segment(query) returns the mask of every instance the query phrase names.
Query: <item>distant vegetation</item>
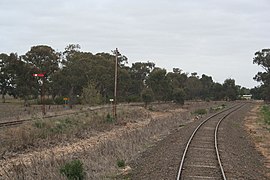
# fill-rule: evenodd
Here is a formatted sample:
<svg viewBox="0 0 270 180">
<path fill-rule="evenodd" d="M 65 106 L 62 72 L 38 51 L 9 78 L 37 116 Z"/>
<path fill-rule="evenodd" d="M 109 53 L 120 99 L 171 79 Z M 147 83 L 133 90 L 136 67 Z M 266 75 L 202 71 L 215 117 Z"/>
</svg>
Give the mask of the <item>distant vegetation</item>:
<svg viewBox="0 0 270 180">
<path fill-rule="evenodd" d="M 37 99 L 44 90 L 45 95 L 51 99 L 45 102 L 55 103 L 59 104 L 64 102 L 63 98 L 67 96 L 70 104 L 78 103 L 91 104 L 91 105 L 109 103 L 114 94 L 114 72 L 116 53 L 94 53 L 81 51 L 79 45 L 72 44 L 67 46 L 63 52 L 57 52 L 52 47 L 44 45 L 33 46 L 25 55 L 19 55 L 15 53 L 8 54 L 0 53 L 0 92 L 4 103 L 6 94 L 25 100 L 25 105 L 29 105 L 29 100 Z M 184 104 L 184 100 L 194 100 L 198 99 L 205 100 L 236 100 L 240 95 L 249 93 L 249 89 L 236 85 L 234 79 L 226 79 L 223 84 L 213 81 L 212 77 L 204 74 L 200 77 L 195 72 L 190 74 L 184 72 L 179 68 L 173 68 L 173 72 L 168 72 L 164 68 L 156 67 L 154 63 L 149 61 L 145 62 L 137 62 L 127 65 L 127 57 L 117 54 L 118 60 L 118 90 L 117 94 L 119 102 L 133 102 L 144 101 L 146 105 L 151 101 L 173 101 L 180 104 Z M 36 77 L 32 74 L 44 74 L 46 77 Z M 44 80 L 44 89 L 42 89 L 42 84 Z"/>
<path fill-rule="evenodd" d="M 261 86 L 256 87 L 251 90 L 251 92 L 254 98 L 258 99 L 262 99 L 269 103 L 270 101 L 270 60 L 270 49 L 262 49 L 261 51 L 257 51 L 253 60 L 253 63 L 258 65 L 262 67 L 264 71 L 263 72 L 259 72 L 255 75 L 254 80 L 255 80 L 262 83 Z"/>
<path fill-rule="evenodd" d="M 270 125 L 270 106 L 268 105 L 264 105 L 266 106 L 263 106 L 261 110 L 263 117 L 265 123 L 269 125 Z"/>
</svg>

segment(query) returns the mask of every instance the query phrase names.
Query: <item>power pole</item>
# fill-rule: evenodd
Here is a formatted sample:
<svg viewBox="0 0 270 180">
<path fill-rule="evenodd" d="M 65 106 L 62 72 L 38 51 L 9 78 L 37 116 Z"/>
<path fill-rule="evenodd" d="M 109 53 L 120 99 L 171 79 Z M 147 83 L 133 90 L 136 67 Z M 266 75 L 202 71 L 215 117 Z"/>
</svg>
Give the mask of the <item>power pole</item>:
<svg viewBox="0 0 270 180">
<path fill-rule="evenodd" d="M 115 79 L 114 94 L 114 105 L 113 110 L 115 121 L 117 118 L 117 106 L 116 108 L 117 104 L 117 76 L 118 60 L 118 55 L 119 53 L 117 47 L 114 53 L 115 53 Z"/>
<path fill-rule="evenodd" d="M 43 78 L 41 79 L 43 79 L 42 86 L 42 110 L 44 117 L 46 115 L 45 102 L 45 86 L 44 85 L 45 81 L 45 77 L 43 74 Z"/>
<path fill-rule="evenodd" d="M 42 107 L 41 107 L 43 115 L 46 115 L 45 102 L 45 85 L 44 87 L 45 81 L 45 73 L 41 74 L 43 73 L 38 74 L 36 73 L 37 74 L 32 74 L 32 76 L 37 77 L 41 77 L 42 81 L 41 94 L 41 101 Z"/>
</svg>

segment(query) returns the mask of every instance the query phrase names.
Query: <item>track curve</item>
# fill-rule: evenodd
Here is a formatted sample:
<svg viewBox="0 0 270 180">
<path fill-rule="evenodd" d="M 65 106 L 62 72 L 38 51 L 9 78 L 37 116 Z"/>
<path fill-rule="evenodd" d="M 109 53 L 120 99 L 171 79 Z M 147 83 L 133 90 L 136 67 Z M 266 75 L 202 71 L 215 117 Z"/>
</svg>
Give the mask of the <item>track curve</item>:
<svg viewBox="0 0 270 180">
<path fill-rule="evenodd" d="M 218 147 L 218 131 L 220 123 L 227 117 L 231 114 L 239 109 L 246 104 L 236 104 L 236 105 L 214 114 L 206 119 L 197 126 L 191 135 L 185 147 L 179 167 L 176 179 L 178 180 L 183 179 L 221 179 L 226 180 L 226 176 L 224 171 L 220 157 L 220 153 Z"/>
</svg>

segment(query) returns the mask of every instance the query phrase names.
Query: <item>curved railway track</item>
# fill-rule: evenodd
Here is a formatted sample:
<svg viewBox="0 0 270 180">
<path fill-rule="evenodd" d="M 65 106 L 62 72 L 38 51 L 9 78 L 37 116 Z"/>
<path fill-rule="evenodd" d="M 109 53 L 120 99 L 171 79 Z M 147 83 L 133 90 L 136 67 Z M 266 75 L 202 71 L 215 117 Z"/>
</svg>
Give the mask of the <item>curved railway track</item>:
<svg viewBox="0 0 270 180">
<path fill-rule="evenodd" d="M 183 179 L 221 179 L 226 180 L 226 175 L 223 169 L 222 162 L 220 156 L 220 152 L 218 148 L 218 131 L 220 123 L 227 117 L 231 114 L 239 109 L 246 104 L 238 104 L 217 113 L 209 117 L 199 124 L 190 137 L 187 143 L 183 154 L 176 179 L 178 180 Z"/>
</svg>

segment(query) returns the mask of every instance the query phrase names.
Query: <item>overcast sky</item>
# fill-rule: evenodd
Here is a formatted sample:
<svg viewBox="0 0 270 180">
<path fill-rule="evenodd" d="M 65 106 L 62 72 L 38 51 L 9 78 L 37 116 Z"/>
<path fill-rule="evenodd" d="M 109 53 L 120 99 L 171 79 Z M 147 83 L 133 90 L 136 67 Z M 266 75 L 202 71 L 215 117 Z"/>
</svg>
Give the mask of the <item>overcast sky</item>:
<svg viewBox="0 0 270 180">
<path fill-rule="evenodd" d="M 247 87 L 258 85 L 252 78 L 261 68 L 251 63 L 255 52 L 264 48 L 270 48 L 270 0 L 264 0 L 146 0 L 138 0 L 134 1 L 126 0 L 36 0 L 0 0 L 0 52 L 8 53 L 16 52 L 20 55 L 25 54 L 31 46 L 45 44 L 50 46 L 56 50 L 62 51 L 69 43 L 80 44 L 83 51 L 89 51 L 93 53 L 102 52 L 109 52 L 117 47 L 121 53 L 129 57 L 129 64 L 138 61 L 152 61 L 159 67 L 172 71 L 172 67 L 178 67 L 189 73 L 196 72 L 200 75 L 205 74 L 212 76 L 214 80 L 221 83 L 227 78 L 234 78 L 237 84 Z"/>
</svg>

